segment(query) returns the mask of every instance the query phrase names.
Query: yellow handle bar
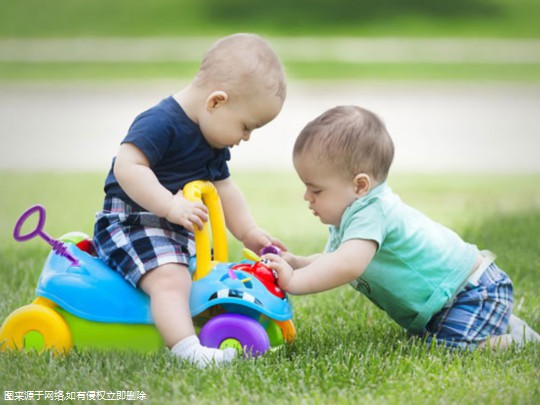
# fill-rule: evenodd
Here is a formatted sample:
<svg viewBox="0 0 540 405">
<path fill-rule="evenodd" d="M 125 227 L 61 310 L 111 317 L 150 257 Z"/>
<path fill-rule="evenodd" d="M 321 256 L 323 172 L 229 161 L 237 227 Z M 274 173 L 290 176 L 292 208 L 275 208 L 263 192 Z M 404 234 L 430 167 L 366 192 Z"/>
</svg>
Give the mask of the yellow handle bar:
<svg viewBox="0 0 540 405">
<path fill-rule="evenodd" d="M 190 201 L 202 201 L 208 209 L 213 241 L 214 253 L 214 261 L 219 262 L 228 262 L 228 251 L 225 222 L 223 211 L 218 193 L 215 187 L 211 182 L 198 180 L 189 183 L 184 187 L 183 192 L 184 197 Z M 195 227 L 196 263 L 196 268 L 192 279 L 196 280 L 205 277 L 210 271 L 213 266 L 211 258 L 211 248 L 210 235 L 208 223 L 204 223 L 202 231 Z"/>
</svg>

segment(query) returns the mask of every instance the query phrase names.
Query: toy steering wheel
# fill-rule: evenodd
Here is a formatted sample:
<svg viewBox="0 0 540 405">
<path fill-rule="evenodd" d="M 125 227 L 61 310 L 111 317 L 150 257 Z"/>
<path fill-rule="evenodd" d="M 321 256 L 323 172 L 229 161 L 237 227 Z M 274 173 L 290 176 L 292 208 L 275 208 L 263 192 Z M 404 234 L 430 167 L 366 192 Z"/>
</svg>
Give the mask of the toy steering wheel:
<svg viewBox="0 0 540 405">
<path fill-rule="evenodd" d="M 201 201 L 208 207 L 210 227 L 212 231 L 212 240 L 211 242 L 208 223 L 204 223 L 202 231 L 196 227 L 194 234 L 196 249 L 196 268 L 193 277 L 194 281 L 200 279 L 206 276 L 211 270 L 216 262 L 228 262 L 228 248 L 226 236 L 226 229 L 224 216 L 218 192 L 214 185 L 209 181 L 202 181 L 198 180 L 186 184 L 183 190 L 184 197 L 190 201 Z M 211 243 L 213 246 L 214 260 L 212 260 L 211 249 Z"/>
<path fill-rule="evenodd" d="M 196 268 L 193 276 L 193 280 L 197 280 L 206 276 L 211 270 L 216 262 L 228 262 L 228 251 L 225 220 L 218 192 L 214 185 L 209 181 L 196 180 L 186 184 L 183 190 L 184 197 L 190 201 L 202 201 L 207 207 L 209 212 L 210 226 L 212 233 L 212 241 L 211 241 L 208 223 L 204 223 L 202 230 L 195 228 L 194 234 L 196 249 Z M 280 249 L 274 246 L 270 246 L 263 249 L 262 254 L 271 253 L 280 254 Z M 260 261 L 260 259 L 255 253 L 251 252 L 252 257 L 247 258 L 255 261 Z M 213 246 L 214 260 L 212 260 L 211 253 L 211 242 L 213 242 Z M 232 279 L 237 278 L 232 270 L 229 274 Z"/>
</svg>

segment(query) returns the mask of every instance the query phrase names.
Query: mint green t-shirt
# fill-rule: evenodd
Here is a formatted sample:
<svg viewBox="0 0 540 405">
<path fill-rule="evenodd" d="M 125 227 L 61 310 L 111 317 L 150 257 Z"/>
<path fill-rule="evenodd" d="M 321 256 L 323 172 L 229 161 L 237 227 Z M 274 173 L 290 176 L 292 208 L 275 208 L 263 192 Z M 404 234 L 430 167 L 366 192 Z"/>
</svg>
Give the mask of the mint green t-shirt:
<svg viewBox="0 0 540 405">
<path fill-rule="evenodd" d="M 455 232 L 433 221 L 417 210 L 403 203 L 385 182 L 370 191 L 366 196 L 358 199 L 345 210 L 339 228 L 331 226 L 326 251 L 333 252 L 345 241 L 353 239 L 374 240 L 379 246 L 373 259 L 362 275 L 350 283 L 354 288 L 365 295 L 400 325 L 413 333 L 420 333 L 433 315 L 440 311 L 467 278 L 475 262 L 478 252 L 476 246 L 464 242 Z"/>
</svg>

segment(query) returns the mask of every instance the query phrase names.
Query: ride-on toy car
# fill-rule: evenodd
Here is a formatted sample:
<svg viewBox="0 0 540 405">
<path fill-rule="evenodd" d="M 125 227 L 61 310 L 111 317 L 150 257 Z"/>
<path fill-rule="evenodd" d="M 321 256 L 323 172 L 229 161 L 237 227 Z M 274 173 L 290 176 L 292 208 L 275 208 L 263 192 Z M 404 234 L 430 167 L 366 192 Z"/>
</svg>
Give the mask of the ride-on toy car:
<svg viewBox="0 0 540 405">
<path fill-rule="evenodd" d="M 74 344 L 78 348 L 93 348 L 132 349 L 142 351 L 153 351 L 163 347 L 163 342 L 154 325 L 150 309 L 149 297 L 141 291 L 132 287 L 116 272 L 108 267 L 95 255 L 91 241 L 85 234 L 69 232 L 57 241 L 44 232 L 45 209 L 38 205 L 27 210 L 18 220 L 14 230 L 15 239 L 22 242 L 39 235 L 54 247 L 46 260 L 36 290 L 37 297 L 31 304 L 18 308 L 7 317 L 0 330 L 0 350 L 50 349 L 56 352 L 68 352 Z M 296 337 L 292 318 L 292 308 L 290 300 L 277 286 L 273 272 L 252 252 L 245 253 L 249 259 L 236 263 L 229 263 L 224 217 L 218 194 L 211 182 L 195 181 L 184 187 L 184 196 L 193 201 L 202 200 L 209 210 L 210 230 L 208 223 L 195 232 L 196 256 L 190 262 L 193 280 L 189 306 L 202 344 L 211 347 L 233 347 L 247 354 L 259 355 Z M 21 236 L 22 225 L 34 213 L 38 213 L 38 226 L 31 232 Z M 213 243 L 210 238 L 211 228 Z"/>
</svg>

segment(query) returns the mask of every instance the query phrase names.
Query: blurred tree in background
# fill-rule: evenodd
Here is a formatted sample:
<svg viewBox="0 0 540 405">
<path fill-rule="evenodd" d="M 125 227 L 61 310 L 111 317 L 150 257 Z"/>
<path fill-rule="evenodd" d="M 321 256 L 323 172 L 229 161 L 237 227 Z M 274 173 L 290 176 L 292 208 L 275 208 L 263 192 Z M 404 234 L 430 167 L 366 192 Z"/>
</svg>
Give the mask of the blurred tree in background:
<svg viewBox="0 0 540 405">
<path fill-rule="evenodd" d="M 376 22 L 385 24 L 386 20 L 413 16 L 433 18 L 439 20 L 474 17 L 489 18 L 499 16 L 502 11 L 501 6 L 490 0 L 389 0 L 297 0 L 293 1 L 283 0 L 275 0 L 268 2 L 255 2 L 248 0 L 230 0 L 225 2 L 218 0 L 201 0 L 206 5 L 205 10 L 214 21 L 232 21 L 237 22 L 253 20 L 260 21 L 279 27 L 284 30 L 311 29 L 315 27 L 334 26 L 341 26 L 345 25 L 352 29 L 356 24 Z"/>
<path fill-rule="evenodd" d="M 184 55 L 179 48 L 170 47 L 162 51 L 160 56 L 137 62 L 121 56 L 116 50 L 108 50 L 99 40 L 114 42 L 114 38 L 133 40 L 127 45 L 116 45 L 119 51 L 134 49 L 128 56 L 149 55 L 168 42 L 161 38 L 181 40 L 202 49 L 192 37 L 204 37 L 209 40 L 236 32 L 255 32 L 287 44 L 289 52 L 280 51 L 292 77 L 317 78 L 449 79 L 498 80 L 538 80 L 540 76 L 539 50 L 540 26 L 540 0 L 227 0 L 0 0 L 0 79 L 51 78 L 139 78 L 191 76 L 197 67 L 198 57 L 188 61 L 176 61 L 174 55 Z M 350 37 L 355 40 L 375 38 L 375 48 L 348 48 L 339 55 L 382 55 L 381 59 L 365 60 L 344 59 L 335 56 L 338 46 L 316 41 L 311 50 L 322 56 L 317 60 L 303 60 L 295 56 L 305 53 L 309 39 L 294 48 L 291 37 L 315 37 L 319 41 L 334 37 L 342 44 Z M 437 43 L 423 50 L 423 54 L 439 55 L 447 50 L 456 57 L 442 61 L 409 57 L 390 61 L 384 57 L 386 51 L 419 56 L 404 45 L 408 39 L 424 39 L 450 38 L 455 41 L 451 44 Z M 61 42 L 44 44 L 41 39 L 98 39 L 92 44 L 73 41 L 71 47 Z M 465 47 L 476 38 L 510 40 L 485 45 L 482 41 L 473 48 Z M 128 48 L 144 44 L 141 38 L 158 40 L 142 49 Z M 402 40 L 399 44 L 381 45 L 376 39 Z M 82 55 L 87 51 L 86 60 L 68 59 L 63 57 Z M 425 43 L 418 42 L 412 48 L 425 47 Z M 11 41 L 17 39 L 29 39 L 33 41 Z M 65 53 L 58 57 L 58 48 Z M 492 55 L 503 56 L 500 61 Z M 89 55 L 100 54 L 94 59 Z"/>
<path fill-rule="evenodd" d="M 540 37 L 540 1 L 536 0 L 289 0 L 262 1 L 258 0 L 68 0 L 0 0 L 0 37 L 142 36 L 220 35 L 226 33 L 242 31 L 254 31 L 269 35 L 348 35 L 371 36 L 425 36 Z"/>
</svg>

